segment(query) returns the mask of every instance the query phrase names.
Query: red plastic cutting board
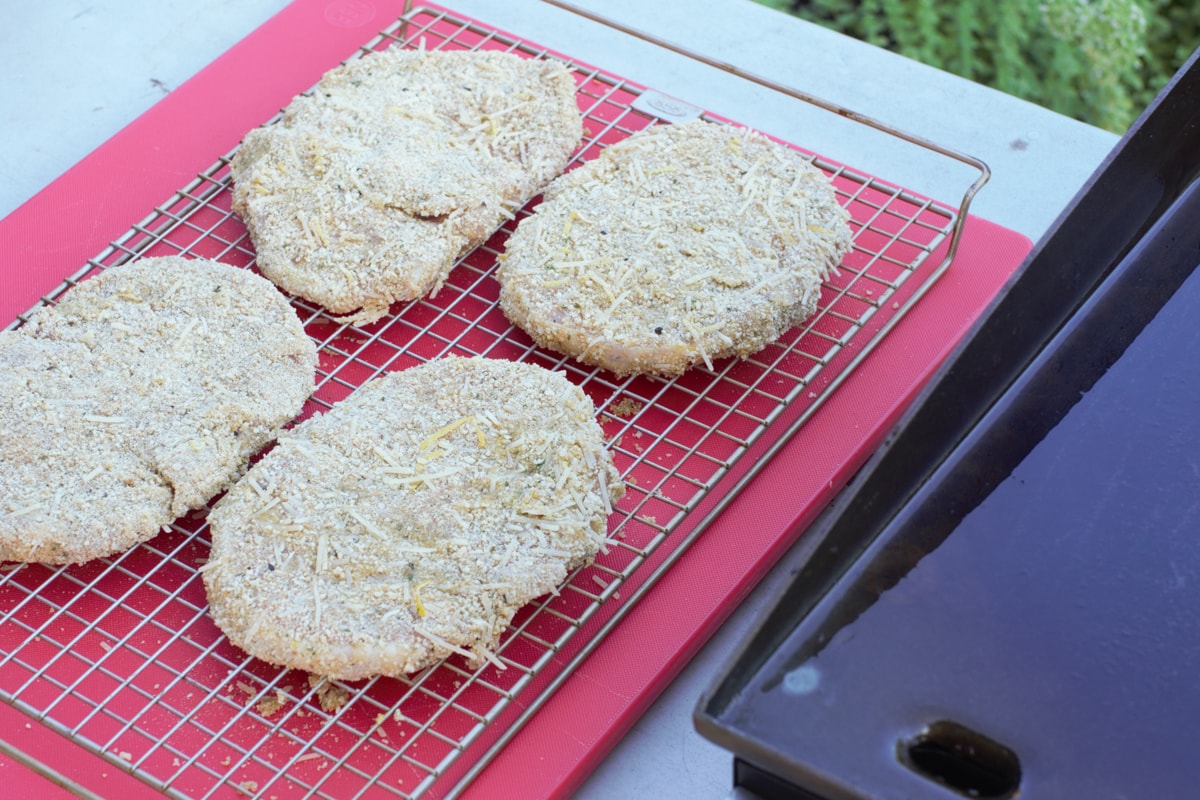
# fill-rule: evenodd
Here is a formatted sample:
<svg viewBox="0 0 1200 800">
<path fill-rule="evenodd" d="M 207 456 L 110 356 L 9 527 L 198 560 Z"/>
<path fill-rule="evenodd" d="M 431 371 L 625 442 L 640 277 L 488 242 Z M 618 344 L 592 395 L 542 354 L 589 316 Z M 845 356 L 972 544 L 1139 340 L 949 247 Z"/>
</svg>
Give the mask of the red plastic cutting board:
<svg viewBox="0 0 1200 800">
<path fill-rule="evenodd" d="M 1031 248 L 1025 236 L 972 217 L 953 267 L 642 600 L 466 791 L 467 798 L 565 797 L 589 773 L 867 457 L 906 406 Z M 0 296 L 0 321 L 12 320 L 238 142 L 245 132 L 264 120 L 403 11 L 402 0 L 375 0 L 373 16 L 340 13 L 356 3 L 297 0 L 5 219 L 0 220 L 0 270 L 6 286 Z M 0 738 L 98 794 L 127 797 L 157 793 L 15 710 L 0 704 Z M 7 760 L 0 760 L 0 775 L 37 797 L 47 785 L 44 779 Z M 762 442 L 738 463 L 747 470 L 767 442 Z M 449 777 L 470 765 L 462 758 Z"/>
</svg>

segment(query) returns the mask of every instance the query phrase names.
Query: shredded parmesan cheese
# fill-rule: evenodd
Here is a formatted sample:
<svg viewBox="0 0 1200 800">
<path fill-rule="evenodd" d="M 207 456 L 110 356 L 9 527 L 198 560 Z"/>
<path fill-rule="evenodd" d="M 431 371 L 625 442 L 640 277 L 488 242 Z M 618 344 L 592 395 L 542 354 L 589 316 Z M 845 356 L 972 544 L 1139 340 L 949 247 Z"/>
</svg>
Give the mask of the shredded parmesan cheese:
<svg viewBox="0 0 1200 800">
<path fill-rule="evenodd" d="M 388 537 L 383 531 L 352 509 L 351 508 L 348 512 L 351 517 L 355 519 L 367 532 L 380 539 L 384 539 Z"/>
<path fill-rule="evenodd" d="M 276 497 L 269 500 L 254 512 L 254 517 L 260 517 L 277 506 L 282 502 L 282 498 Z"/>
<path fill-rule="evenodd" d="M 422 583 L 414 585 L 412 591 L 412 598 L 418 617 L 425 618 L 427 614 L 427 611 L 420 596 L 420 591 L 423 587 L 429 585 L 429 580 Z"/>
<path fill-rule="evenodd" d="M 456 654 L 463 656 L 472 661 L 476 660 L 480 656 L 499 669 L 504 670 L 507 666 L 486 649 L 479 648 L 480 652 L 476 654 L 464 648 L 454 645 L 433 633 L 421 627 L 413 625 L 414 632 L 428 639 L 436 645 Z"/>
<path fill-rule="evenodd" d="M 418 452 L 427 450 L 440 440 L 451 433 L 455 430 L 463 425 L 474 421 L 473 416 L 466 416 L 459 419 L 454 422 L 444 426 L 425 439 L 418 447 Z"/>
</svg>

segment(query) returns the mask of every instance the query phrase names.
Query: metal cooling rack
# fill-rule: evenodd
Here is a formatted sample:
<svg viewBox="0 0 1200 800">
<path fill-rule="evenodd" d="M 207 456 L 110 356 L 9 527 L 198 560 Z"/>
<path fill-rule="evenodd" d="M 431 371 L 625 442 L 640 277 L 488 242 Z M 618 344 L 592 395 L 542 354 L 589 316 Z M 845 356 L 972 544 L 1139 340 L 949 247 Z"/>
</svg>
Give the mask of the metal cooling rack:
<svg viewBox="0 0 1200 800">
<path fill-rule="evenodd" d="M 370 326 L 346 326 L 302 299 L 292 303 L 320 353 L 317 386 L 301 417 L 327 409 L 379 374 L 451 354 L 523 360 L 562 371 L 592 398 L 628 491 L 611 518 L 607 548 L 593 564 L 574 573 L 557 594 L 535 601 L 519 612 L 496 653 L 505 666 L 473 669 L 456 656 L 407 678 L 311 685 L 306 675 L 265 665 L 232 648 L 209 618 L 199 569 L 209 545 L 203 511 L 188 514 L 151 541 L 118 556 L 68 568 L 16 564 L 0 567 L 0 698 L 168 795 L 179 797 L 413 797 L 457 795 L 665 570 L 949 265 L 967 203 L 983 180 L 972 186 L 957 210 L 815 157 L 812 161 L 829 175 L 853 219 L 854 248 L 824 290 L 817 315 L 749 359 L 695 369 L 672 381 L 641 377 L 620 380 L 537 348 L 499 312 L 494 267 L 512 222 L 458 265 L 437 297 L 413 302 Z M 388 47 L 509 50 L 529 57 L 562 59 L 575 73 L 586 136 L 572 164 L 662 119 L 647 111 L 644 88 L 442 10 L 416 7 L 352 57 Z M 41 301 L 51 305 L 81 279 L 136 258 L 159 255 L 199 256 L 249 268 L 255 255 L 242 223 L 230 210 L 230 152 Z M 754 447 L 761 456 L 749 469 L 738 460 Z M 940 264 L 927 263 L 943 243 L 947 254 Z"/>
</svg>

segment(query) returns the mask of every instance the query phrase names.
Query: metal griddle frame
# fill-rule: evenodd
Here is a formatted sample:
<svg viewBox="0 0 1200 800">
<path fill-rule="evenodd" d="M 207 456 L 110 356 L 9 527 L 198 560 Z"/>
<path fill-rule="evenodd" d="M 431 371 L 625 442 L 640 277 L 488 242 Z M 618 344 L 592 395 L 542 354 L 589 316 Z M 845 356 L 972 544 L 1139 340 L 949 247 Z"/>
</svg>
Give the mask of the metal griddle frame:
<svg viewBox="0 0 1200 800">
<path fill-rule="evenodd" d="M 190 513 L 154 539 L 123 554 L 73 567 L 10 564 L 0 569 L 0 698 L 169 796 L 328 797 L 458 795 L 545 702 L 942 274 L 953 260 L 971 200 L 990 175 L 983 162 L 557 0 L 546 2 L 979 170 L 955 209 L 816 156 L 812 162 L 830 176 L 854 219 L 855 248 L 826 287 L 816 316 L 749 359 L 693 370 L 676 380 L 614 377 L 534 347 L 499 311 L 493 271 L 504 232 L 464 258 L 438 296 L 410 303 L 380 322 L 358 327 L 337 323 L 320 308 L 298 298 L 292 304 L 321 353 L 316 389 L 302 416 L 323 411 L 375 376 L 449 354 L 521 359 L 564 372 L 591 396 L 629 491 L 610 520 L 608 551 L 571 576 L 558 594 L 536 600 L 518 614 L 497 653 L 508 669 L 472 668 L 457 656 L 404 679 L 375 679 L 350 685 L 309 685 L 304 675 L 263 664 L 232 648 L 208 618 L 199 568 L 209 550 L 203 513 Z M 530 57 L 562 59 L 576 73 L 587 132 L 572 165 L 662 118 L 646 108 L 644 88 L 449 12 L 406 4 L 406 13 L 350 58 L 389 46 L 510 50 Z M 148 255 L 186 255 L 252 267 L 253 250 L 243 226 L 230 210 L 230 152 L 40 300 L 50 306 L 76 283 L 107 268 Z M 738 459 L 756 443 L 768 444 L 754 464 L 730 478 Z M 438 781 L 469 750 L 469 764 L 452 787 Z M 830 375 L 827 366 L 853 341 L 856 355 Z M 332 692 L 346 702 L 323 710 L 319 698 Z M 688 514 L 703 501 L 716 499 L 698 520 Z M 269 715 L 262 711 L 278 696 L 284 705 Z M 945 244 L 941 262 L 926 263 Z M 780 423 L 784 410 L 803 410 Z M 537 681 L 537 696 L 521 693 Z M 509 708 L 519 695 L 523 711 Z"/>
</svg>

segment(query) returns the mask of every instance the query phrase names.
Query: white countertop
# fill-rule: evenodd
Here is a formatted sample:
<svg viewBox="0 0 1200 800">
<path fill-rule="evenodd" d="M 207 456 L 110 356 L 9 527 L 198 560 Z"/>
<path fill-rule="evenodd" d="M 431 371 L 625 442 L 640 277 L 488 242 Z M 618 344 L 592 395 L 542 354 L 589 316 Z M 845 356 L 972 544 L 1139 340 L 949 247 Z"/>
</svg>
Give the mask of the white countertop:
<svg viewBox="0 0 1200 800">
<path fill-rule="evenodd" d="M 994 174 L 972 205 L 972 212 L 1037 240 L 1117 141 L 1117 136 L 743 0 L 579 0 L 578 4 L 750 72 L 762 75 L 987 161 Z M 0 30 L 0 212 L 2 218 L 286 4 L 283 0 L 191 0 L 186 3 L 146 3 L 133 0 L 61 0 L 53 3 L 10 3 Z M 881 140 L 878 135 L 743 80 L 533 0 L 444 0 L 445 5 L 671 95 L 776 135 L 938 199 L 955 202 L 971 179 L 971 171 Z M 690 718 L 697 700 L 792 569 L 786 556 L 637 724 L 576 795 L 581 798 L 721 799 L 730 793 L 731 757 L 694 732 Z"/>
</svg>

